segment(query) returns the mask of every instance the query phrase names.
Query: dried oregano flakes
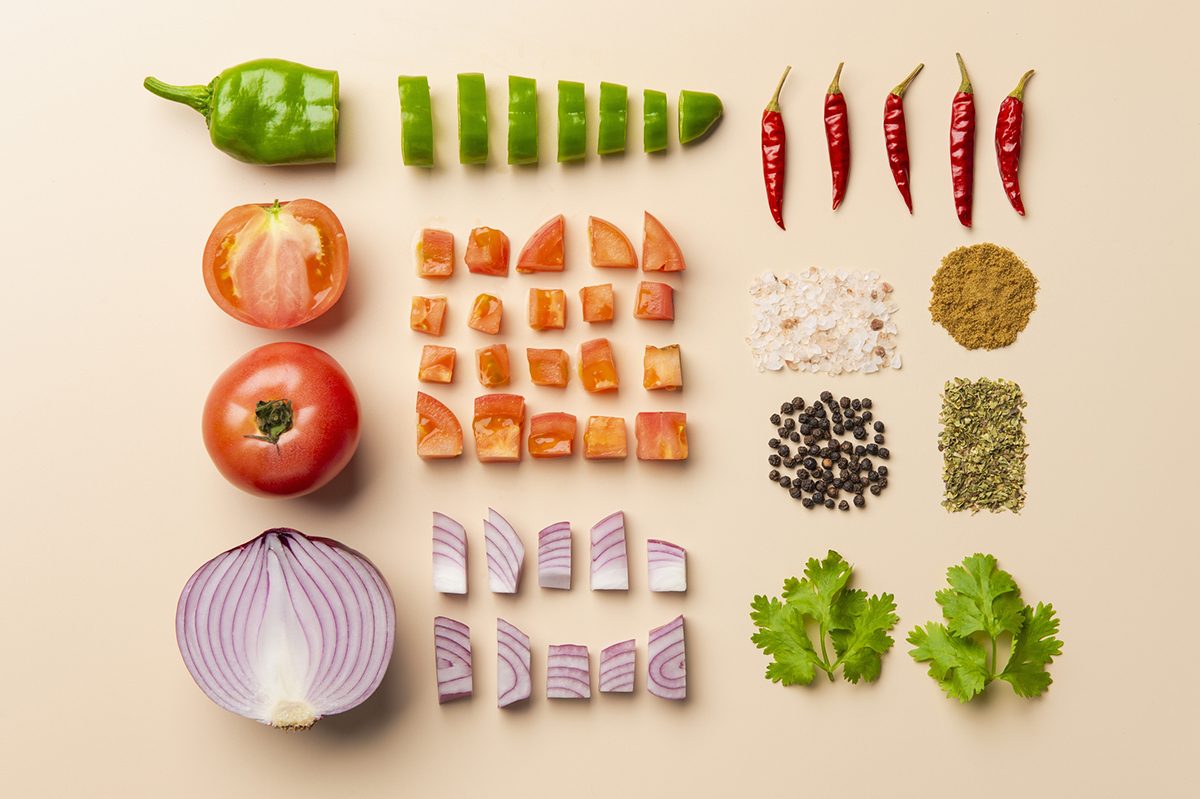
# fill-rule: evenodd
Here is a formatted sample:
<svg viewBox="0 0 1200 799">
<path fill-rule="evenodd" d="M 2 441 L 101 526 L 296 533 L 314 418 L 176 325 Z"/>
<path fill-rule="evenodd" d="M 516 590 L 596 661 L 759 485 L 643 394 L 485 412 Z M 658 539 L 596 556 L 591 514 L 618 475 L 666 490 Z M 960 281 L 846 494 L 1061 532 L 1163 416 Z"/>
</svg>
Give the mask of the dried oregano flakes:
<svg viewBox="0 0 1200 799">
<path fill-rule="evenodd" d="M 939 435 L 939 449 L 943 454 L 944 507 L 953 512 L 968 510 L 974 513 L 984 509 L 993 512 L 1008 510 L 1019 513 L 1025 501 L 1025 472 L 1026 444 L 1023 409 L 1026 405 L 1020 387 L 1015 383 L 1002 379 L 994 381 L 984 378 L 974 381 L 956 378 L 945 384 L 941 414 L 942 429 Z"/>
</svg>

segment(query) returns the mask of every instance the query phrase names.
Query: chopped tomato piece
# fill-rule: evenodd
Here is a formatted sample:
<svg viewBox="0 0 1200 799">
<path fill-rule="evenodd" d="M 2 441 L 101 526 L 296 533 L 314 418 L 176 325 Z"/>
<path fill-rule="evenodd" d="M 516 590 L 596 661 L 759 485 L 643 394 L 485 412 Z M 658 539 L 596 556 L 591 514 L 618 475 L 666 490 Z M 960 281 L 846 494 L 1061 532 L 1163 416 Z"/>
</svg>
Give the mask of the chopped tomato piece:
<svg viewBox="0 0 1200 799">
<path fill-rule="evenodd" d="M 508 237 L 502 231 L 486 227 L 478 227 L 471 231 L 464 257 L 469 273 L 498 276 L 507 276 L 509 267 L 510 245 Z"/>
<path fill-rule="evenodd" d="M 594 416 L 589 418 L 584 435 L 584 458 L 591 460 L 608 460 L 625 459 L 627 455 L 627 445 L 625 421 L 622 417 Z"/>
<path fill-rule="evenodd" d="M 576 416 L 559 412 L 536 414 L 531 417 L 528 449 L 531 456 L 535 458 L 556 458 L 572 455 L 576 429 Z"/>
<path fill-rule="evenodd" d="M 644 233 L 642 257 L 642 271 L 661 271 L 666 272 L 683 271 L 686 267 L 682 252 L 676 241 L 657 218 L 646 211 L 644 221 Z"/>
<path fill-rule="evenodd" d="M 673 291 L 671 286 L 667 284 L 648 281 L 640 281 L 638 288 L 637 299 L 633 316 L 638 319 L 651 320 L 674 320 Z"/>
<path fill-rule="evenodd" d="M 560 214 L 547 222 L 533 234 L 523 247 L 518 257 L 516 271 L 521 273 L 544 272 L 560 272 L 564 270 L 563 242 L 565 225 L 564 216 Z"/>
<path fill-rule="evenodd" d="M 454 414 L 442 403 L 429 395 L 418 391 L 416 404 L 417 420 L 417 454 L 425 460 L 453 458 L 461 455 L 463 447 L 463 436 L 461 426 Z"/>
<path fill-rule="evenodd" d="M 565 325 L 566 308 L 564 291 L 560 289 L 541 289 L 531 288 L 529 294 L 529 308 L 528 315 L 530 327 L 535 330 L 552 329 L 563 329 Z"/>
<path fill-rule="evenodd" d="M 609 342 L 605 337 L 581 343 L 578 367 L 581 380 L 585 389 L 590 392 L 604 392 L 618 390 L 619 382 L 612 350 Z"/>
<path fill-rule="evenodd" d="M 612 321 L 614 314 L 614 295 L 612 283 L 598 285 L 581 288 L 579 292 L 583 309 L 583 321 L 590 323 Z"/>
<path fill-rule="evenodd" d="M 424 345 L 418 371 L 418 378 L 419 382 L 438 383 L 452 383 L 456 352 L 455 348 L 432 345 Z"/>
<path fill-rule="evenodd" d="M 478 296 L 473 305 L 467 321 L 468 327 L 486 333 L 494 335 L 499 333 L 502 314 L 502 302 L 499 298 L 485 293 Z"/>
<path fill-rule="evenodd" d="M 636 415 L 635 432 L 637 440 L 637 457 L 641 460 L 685 460 L 688 455 L 688 449 L 686 433 L 686 413 L 678 412 L 644 412 Z"/>
<path fill-rule="evenodd" d="M 410 316 L 410 328 L 415 331 L 427 333 L 434 336 L 442 336 L 444 320 L 447 305 L 446 297 L 429 297 L 413 296 Z"/>
<path fill-rule="evenodd" d="M 510 366 L 507 347 L 505 344 L 498 344 L 476 350 L 477 375 L 480 383 L 485 387 L 493 387 L 508 384 L 510 376 Z"/>
<path fill-rule="evenodd" d="M 454 238 L 452 232 L 428 228 L 422 230 L 416 249 L 417 273 L 419 277 L 440 279 L 450 277 L 453 271 L 454 257 Z"/>
<path fill-rule="evenodd" d="M 643 385 L 647 390 L 660 389 L 674 390 L 683 386 L 680 357 L 680 350 L 678 345 L 671 345 L 662 348 L 646 345 L 644 359 L 644 376 Z"/>
<path fill-rule="evenodd" d="M 567 351 L 560 349 L 544 349 L 526 348 L 531 380 L 536 386 L 566 387 L 569 378 L 568 357 Z"/>
<path fill-rule="evenodd" d="M 596 217 L 588 217 L 588 234 L 590 257 L 592 267 L 637 268 L 637 257 L 632 244 L 628 238 L 618 227 L 607 221 Z"/>
<path fill-rule="evenodd" d="M 519 462 L 521 458 L 521 440 L 525 411 L 525 401 L 522 396 L 510 394 L 488 394 L 475 398 L 473 429 L 478 459 L 482 462 Z"/>
</svg>

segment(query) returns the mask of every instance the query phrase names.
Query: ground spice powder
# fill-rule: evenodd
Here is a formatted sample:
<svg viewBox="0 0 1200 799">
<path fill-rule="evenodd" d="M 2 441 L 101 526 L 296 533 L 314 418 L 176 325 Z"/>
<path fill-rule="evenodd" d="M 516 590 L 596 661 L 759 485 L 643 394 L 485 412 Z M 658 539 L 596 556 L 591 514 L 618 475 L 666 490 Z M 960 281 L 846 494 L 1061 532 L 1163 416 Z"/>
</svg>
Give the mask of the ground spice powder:
<svg viewBox="0 0 1200 799">
<path fill-rule="evenodd" d="M 1012 344 L 1025 328 L 1036 305 L 1037 279 L 1021 259 L 1009 250 L 990 242 L 957 249 L 945 256 L 933 279 L 930 309 L 933 321 L 942 325 L 957 342 L 968 349 L 994 349 Z"/>
</svg>

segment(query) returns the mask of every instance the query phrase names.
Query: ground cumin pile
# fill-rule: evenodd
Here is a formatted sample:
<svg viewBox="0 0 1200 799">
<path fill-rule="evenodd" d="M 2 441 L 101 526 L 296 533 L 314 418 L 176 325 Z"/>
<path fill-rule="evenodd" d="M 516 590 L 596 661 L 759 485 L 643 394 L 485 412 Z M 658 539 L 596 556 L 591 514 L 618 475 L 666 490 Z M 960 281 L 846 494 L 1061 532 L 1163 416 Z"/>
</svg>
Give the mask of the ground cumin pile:
<svg viewBox="0 0 1200 799">
<path fill-rule="evenodd" d="M 988 350 L 1010 345 L 1025 328 L 1036 305 L 1037 280 L 1022 260 L 1009 250 L 990 242 L 957 249 L 945 256 L 933 279 L 930 309 L 933 321 L 942 325 L 958 343 L 969 349 L 984 348 Z"/>
</svg>

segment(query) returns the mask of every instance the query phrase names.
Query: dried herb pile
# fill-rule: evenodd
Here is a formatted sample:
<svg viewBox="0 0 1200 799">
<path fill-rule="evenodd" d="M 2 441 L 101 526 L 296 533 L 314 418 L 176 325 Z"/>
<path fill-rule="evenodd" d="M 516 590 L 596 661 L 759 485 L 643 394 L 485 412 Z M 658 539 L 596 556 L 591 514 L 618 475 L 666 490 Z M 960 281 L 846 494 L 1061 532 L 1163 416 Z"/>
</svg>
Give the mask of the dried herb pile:
<svg viewBox="0 0 1200 799">
<path fill-rule="evenodd" d="M 942 504 L 949 511 L 971 510 L 974 514 L 983 508 L 994 513 L 1006 509 L 1019 513 L 1024 503 L 1025 457 L 1026 440 L 1023 428 L 1025 404 L 1019 385 L 1003 379 L 992 381 L 984 377 L 975 382 L 956 378 L 945 385 L 941 415 L 942 430 L 939 434 L 939 448 L 944 458 L 944 497 Z"/>
<path fill-rule="evenodd" d="M 1010 345 L 1025 328 L 1036 305 L 1037 279 L 1021 259 L 1008 249 L 989 243 L 957 248 L 945 256 L 933 279 L 930 310 L 933 321 L 942 325 L 957 342 L 968 349 L 993 349 Z"/>
</svg>

